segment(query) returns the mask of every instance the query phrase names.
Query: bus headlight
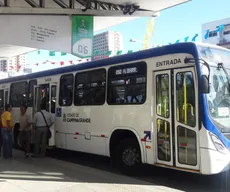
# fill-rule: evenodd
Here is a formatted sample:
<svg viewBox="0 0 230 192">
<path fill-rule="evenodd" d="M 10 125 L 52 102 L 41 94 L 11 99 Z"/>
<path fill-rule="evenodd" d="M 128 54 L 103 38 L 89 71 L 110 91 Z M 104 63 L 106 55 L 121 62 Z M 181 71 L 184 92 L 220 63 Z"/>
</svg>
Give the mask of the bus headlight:
<svg viewBox="0 0 230 192">
<path fill-rule="evenodd" d="M 215 146 L 217 150 L 218 151 L 223 153 L 227 153 L 228 151 L 220 139 L 215 135 L 211 133 L 210 134 L 211 138 L 213 142 L 213 143 Z"/>
</svg>

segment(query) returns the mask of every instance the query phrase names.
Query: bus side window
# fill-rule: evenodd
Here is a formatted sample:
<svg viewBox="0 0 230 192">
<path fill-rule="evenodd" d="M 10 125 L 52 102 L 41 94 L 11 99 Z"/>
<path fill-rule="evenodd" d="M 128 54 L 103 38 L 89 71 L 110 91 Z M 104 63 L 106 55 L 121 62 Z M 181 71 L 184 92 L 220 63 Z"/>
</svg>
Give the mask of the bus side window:
<svg viewBox="0 0 230 192">
<path fill-rule="evenodd" d="M 22 81 L 24 82 L 19 82 L 13 83 L 11 84 L 10 93 L 10 102 L 12 105 L 12 107 L 20 107 L 21 104 L 26 104 L 27 102 L 28 85 L 27 81 Z"/>
<path fill-rule="evenodd" d="M 139 62 L 141 63 L 133 63 L 133 64 L 110 67 L 108 73 L 109 74 L 108 79 L 108 88 L 107 101 L 109 105 L 120 105 L 124 104 L 128 105 L 135 104 L 143 104 L 146 100 L 146 80 L 147 72 L 146 74 L 147 68 L 146 63 L 145 63 Z"/>
<path fill-rule="evenodd" d="M 28 92 L 27 105 L 28 107 L 32 107 L 33 105 L 33 99 L 34 97 L 33 96 L 34 86 L 38 85 L 37 84 L 37 80 L 31 80 L 29 81 Z"/>
<path fill-rule="evenodd" d="M 176 76 L 177 83 L 176 90 L 177 110 L 177 120 L 182 123 L 190 126 L 194 127 L 196 123 L 195 112 L 195 94 L 194 81 L 192 72 L 180 72 L 182 73 L 177 73 Z"/>
<path fill-rule="evenodd" d="M 69 74 L 61 76 L 60 82 L 59 97 L 59 105 L 62 106 L 70 106 L 72 105 L 73 97 L 73 86 L 74 78 L 73 74 Z"/>
<path fill-rule="evenodd" d="M 105 96 L 106 74 L 106 70 L 104 69 L 99 69 L 87 72 L 77 73 L 75 77 L 75 86 L 74 103 L 76 106 L 87 105 L 103 105 L 105 101 Z"/>
<path fill-rule="evenodd" d="M 4 110 L 4 90 L 0 90 L 0 108 L 3 108 Z"/>
</svg>

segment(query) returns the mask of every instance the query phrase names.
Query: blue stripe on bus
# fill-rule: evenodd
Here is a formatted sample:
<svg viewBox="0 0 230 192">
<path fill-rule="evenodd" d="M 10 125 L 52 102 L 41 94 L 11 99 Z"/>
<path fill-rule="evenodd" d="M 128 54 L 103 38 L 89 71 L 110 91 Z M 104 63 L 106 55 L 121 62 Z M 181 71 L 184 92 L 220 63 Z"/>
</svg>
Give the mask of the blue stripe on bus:
<svg viewBox="0 0 230 192">
<path fill-rule="evenodd" d="M 188 53 L 193 55 L 196 49 L 196 45 L 191 42 L 187 42 L 189 43 L 181 43 L 169 45 L 162 47 L 155 48 L 133 53 L 123 55 L 119 56 L 115 56 L 107 59 L 92 61 L 76 65 L 69 66 L 56 69 L 53 69 L 21 76 L 14 77 L 6 79 L 0 80 L 0 84 L 6 83 L 10 83 L 15 81 L 19 81 L 38 78 L 42 77 L 58 75 L 59 74 L 66 73 L 70 73 L 74 71 L 89 69 L 91 69 L 99 67 L 103 67 L 116 64 L 119 64 L 123 62 L 128 62 L 159 56 L 171 54 L 182 53 Z"/>
<path fill-rule="evenodd" d="M 211 120 L 209 116 L 208 108 L 207 103 L 207 102 L 204 102 L 205 101 L 206 101 L 205 93 L 204 95 L 203 93 L 203 109 L 204 113 L 203 116 L 202 120 L 203 118 L 203 123 L 206 129 L 218 136 L 219 138 L 229 150 L 230 148 L 230 142 L 220 131 L 214 124 Z"/>
</svg>

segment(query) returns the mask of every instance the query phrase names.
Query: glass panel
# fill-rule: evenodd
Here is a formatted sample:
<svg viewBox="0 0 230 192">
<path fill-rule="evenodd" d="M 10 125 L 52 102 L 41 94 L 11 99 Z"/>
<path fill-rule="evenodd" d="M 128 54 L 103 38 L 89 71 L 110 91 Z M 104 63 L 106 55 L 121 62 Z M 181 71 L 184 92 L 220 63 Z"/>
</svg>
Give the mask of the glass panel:
<svg viewBox="0 0 230 192">
<path fill-rule="evenodd" d="M 4 90 L 0 90 L 0 108 L 4 108 Z"/>
<path fill-rule="evenodd" d="M 73 95 L 73 88 L 74 76 L 71 74 L 67 74 L 69 75 L 64 75 L 61 77 L 60 84 L 59 101 L 59 105 L 62 106 L 70 106 L 72 105 Z"/>
<path fill-rule="evenodd" d="M 106 76 L 106 70 L 104 69 L 98 69 L 100 70 L 95 70 L 76 74 L 75 83 L 75 91 L 74 104 L 78 106 L 81 105 L 103 105 L 105 101 L 105 96 Z"/>
<path fill-rule="evenodd" d="M 30 80 L 29 82 L 28 95 L 28 99 L 27 103 L 28 107 L 32 107 L 33 105 L 33 96 L 34 86 L 37 85 L 37 80 Z"/>
<path fill-rule="evenodd" d="M 169 84 L 169 78 L 168 74 L 161 74 L 156 76 L 156 92 L 157 90 L 156 97 L 157 111 L 157 115 L 164 116 L 162 117 L 169 118 Z"/>
<path fill-rule="evenodd" d="M 178 121 L 184 124 L 194 127 L 196 123 L 195 112 L 195 98 L 194 81 L 192 72 L 181 72 L 176 74 L 176 97 L 177 121 Z"/>
<path fill-rule="evenodd" d="M 34 109 L 34 113 L 35 113 L 41 110 L 40 105 L 41 105 L 42 97 L 42 88 L 40 87 L 36 87 L 35 90 L 35 100 Z"/>
<path fill-rule="evenodd" d="M 167 161 L 171 161 L 171 153 L 170 136 L 170 123 L 164 120 L 158 119 L 157 122 L 158 131 L 157 135 L 157 139 L 158 155 L 158 159 L 160 160 Z"/>
<path fill-rule="evenodd" d="M 179 163 L 183 164 L 192 165 L 194 166 L 197 165 L 197 158 L 196 133 L 193 131 L 180 126 L 178 126 L 177 139 L 178 137 L 178 159 Z"/>
<path fill-rule="evenodd" d="M 146 84 L 147 68 L 146 63 L 142 62 L 138 63 L 135 63 L 126 65 L 122 65 L 111 67 L 109 68 L 108 75 L 108 88 L 107 101 L 109 105 L 119 105 L 124 104 L 128 105 L 133 104 L 143 104 L 146 100 Z"/>
<path fill-rule="evenodd" d="M 46 104 L 46 109 L 49 113 L 49 106 L 50 102 L 49 95 L 49 84 L 42 84 L 44 85 L 40 85 L 40 90 L 39 88 L 40 93 L 39 94 L 41 98 L 40 97 L 40 101 L 38 101 L 38 103 L 45 104 Z M 40 108 L 40 104 L 38 107 Z"/>
<path fill-rule="evenodd" d="M 52 85 L 51 88 L 51 113 L 55 113 L 56 103 L 56 85 Z"/>
<path fill-rule="evenodd" d="M 11 84 L 10 95 L 10 102 L 12 105 L 12 107 L 20 107 L 21 104 L 26 104 L 27 102 L 28 83 L 26 81 L 24 82 L 13 83 Z"/>
</svg>

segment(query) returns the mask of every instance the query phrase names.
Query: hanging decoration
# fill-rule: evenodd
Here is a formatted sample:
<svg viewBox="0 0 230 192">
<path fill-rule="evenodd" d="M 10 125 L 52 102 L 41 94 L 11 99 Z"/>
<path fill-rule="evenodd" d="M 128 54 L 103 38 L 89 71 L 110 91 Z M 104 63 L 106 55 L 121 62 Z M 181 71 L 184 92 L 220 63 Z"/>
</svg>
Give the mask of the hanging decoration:
<svg viewBox="0 0 230 192">
<path fill-rule="evenodd" d="M 187 42 L 189 38 L 189 36 L 184 38 L 184 42 Z"/>
<path fill-rule="evenodd" d="M 196 38 L 200 35 L 196 34 L 192 37 L 191 41 L 194 42 L 196 41 Z M 188 42 L 189 38 L 189 36 L 188 36 L 184 38 L 184 42 Z M 176 40 L 175 44 L 178 43 L 180 42 L 180 39 Z M 174 43 L 169 42 L 168 45 L 174 44 Z M 161 45 L 157 45 L 156 47 L 161 47 Z M 163 45 L 162 44 L 162 46 L 163 46 Z"/>
</svg>

